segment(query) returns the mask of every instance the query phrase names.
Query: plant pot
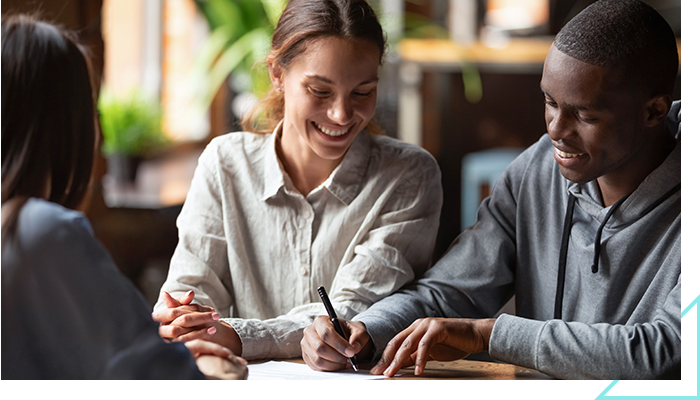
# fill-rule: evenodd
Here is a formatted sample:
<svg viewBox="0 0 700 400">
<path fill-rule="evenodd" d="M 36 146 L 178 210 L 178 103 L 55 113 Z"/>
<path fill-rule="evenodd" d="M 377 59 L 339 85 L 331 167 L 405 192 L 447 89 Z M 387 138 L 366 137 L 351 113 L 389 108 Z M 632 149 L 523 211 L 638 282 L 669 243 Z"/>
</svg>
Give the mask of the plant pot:
<svg viewBox="0 0 700 400">
<path fill-rule="evenodd" d="M 107 157 L 107 172 L 117 183 L 134 183 L 139 165 L 141 161 L 141 157 L 127 154 L 113 154 L 108 156 Z"/>
</svg>

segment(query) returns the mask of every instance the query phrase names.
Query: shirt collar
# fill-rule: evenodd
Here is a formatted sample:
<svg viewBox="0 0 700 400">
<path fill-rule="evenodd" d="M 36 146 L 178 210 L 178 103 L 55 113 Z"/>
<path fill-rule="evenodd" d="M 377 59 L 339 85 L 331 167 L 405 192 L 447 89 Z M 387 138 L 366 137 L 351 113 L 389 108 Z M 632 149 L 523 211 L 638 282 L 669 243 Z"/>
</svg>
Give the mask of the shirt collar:
<svg viewBox="0 0 700 400">
<path fill-rule="evenodd" d="M 273 137 L 267 142 L 264 157 L 264 190 L 261 200 L 264 201 L 277 194 L 284 185 L 285 180 L 282 166 L 276 152 L 276 142 L 278 139 L 282 126 L 283 120 L 281 120 L 275 128 L 271 136 Z"/>
<path fill-rule="evenodd" d="M 345 205 L 349 205 L 360 192 L 362 181 L 367 172 L 373 139 L 363 130 L 358 134 L 341 162 L 321 186 L 325 188 Z M 265 151 L 265 176 L 263 196 L 261 200 L 264 201 L 276 195 L 288 180 L 290 190 L 293 185 L 285 172 L 277 154 L 275 144 L 279 137 L 282 126 L 283 120 L 278 123 L 275 129 Z"/>
<path fill-rule="evenodd" d="M 351 145 L 342 161 L 323 185 L 336 197 L 345 205 L 349 205 L 359 193 L 361 189 L 363 179 L 367 171 L 372 148 L 373 140 L 365 130 L 360 132 Z"/>
</svg>

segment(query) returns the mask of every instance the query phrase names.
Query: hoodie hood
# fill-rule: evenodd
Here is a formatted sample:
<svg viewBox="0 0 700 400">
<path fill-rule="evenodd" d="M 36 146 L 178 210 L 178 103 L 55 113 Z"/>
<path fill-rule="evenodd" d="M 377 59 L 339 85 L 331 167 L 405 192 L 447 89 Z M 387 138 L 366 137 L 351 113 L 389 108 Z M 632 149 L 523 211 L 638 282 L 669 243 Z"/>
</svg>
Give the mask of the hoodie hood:
<svg viewBox="0 0 700 400">
<path fill-rule="evenodd" d="M 601 221 L 595 237 L 594 250 L 590 271 L 594 274 L 598 272 L 601 247 L 601 237 L 604 229 L 609 222 L 612 229 L 631 223 L 647 214 L 675 194 L 681 190 L 681 101 L 676 101 L 672 105 L 666 120 L 670 130 L 675 133 L 676 145 L 664 162 L 645 178 L 635 191 L 619 200 L 613 205 L 609 207 L 602 207 L 597 199 L 596 183 L 592 181 L 582 185 L 572 184 L 569 188 L 569 197 L 560 247 L 559 267 L 556 292 L 554 318 L 561 320 L 567 255 L 574 208 L 577 201 L 583 210 Z M 596 193 L 595 197 L 590 195 Z"/>
<path fill-rule="evenodd" d="M 675 133 L 677 143 L 675 147 L 663 163 L 648 175 L 646 179 L 618 207 L 615 213 L 608 218 L 607 225 L 612 228 L 628 224 L 640 218 L 651 210 L 654 204 L 681 183 L 681 100 L 673 103 L 666 121 L 671 131 Z M 572 183 L 569 187 L 569 194 L 575 196 L 579 207 L 602 223 L 606 218 L 611 207 L 601 207 L 596 181 L 592 181 L 584 184 Z"/>
<path fill-rule="evenodd" d="M 671 132 L 675 132 L 677 141 L 680 141 L 681 135 L 681 101 L 680 100 L 673 102 L 667 118 L 666 122 Z"/>
</svg>

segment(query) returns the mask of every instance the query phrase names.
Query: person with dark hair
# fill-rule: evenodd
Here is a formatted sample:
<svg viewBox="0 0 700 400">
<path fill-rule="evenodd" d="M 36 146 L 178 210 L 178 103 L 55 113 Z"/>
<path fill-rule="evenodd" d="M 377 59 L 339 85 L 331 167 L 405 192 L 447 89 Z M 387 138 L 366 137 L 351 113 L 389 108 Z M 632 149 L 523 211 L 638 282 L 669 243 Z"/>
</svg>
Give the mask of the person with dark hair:
<svg viewBox="0 0 700 400">
<path fill-rule="evenodd" d="M 204 378 L 203 373 L 216 378 L 241 378 L 246 376 L 245 362 L 220 345 L 198 340 L 187 344 L 165 343 L 158 333 L 158 325 L 152 320 L 147 303 L 138 290 L 119 272 L 109 256 L 93 235 L 90 224 L 82 213 L 70 209 L 78 206 L 90 182 L 96 133 L 95 105 L 88 59 L 72 33 L 34 17 L 20 14 L 3 18 L 2 26 L 2 379 L 139 379 Z"/>
<path fill-rule="evenodd" d="M 637 0 L 598 0 L 570 21 L 557 36 L 545 60 L 541 84 L 545 102 L 546 134 L 512 163 L 479 207 L 477 222 L 461 234 L 437 264 L 418 279 L 345 323 L 350 333 L 348 342 L 335 333 L 327 317 L 319 317 L 305 330 L 302 345 L 304 361 L 316 370 L 344 369 L 347 356 L 357 355 L 360 360 L 382 355 L 371 372 L 392 376 L 402 367 L 415 365 L 415 374 L 421 374 L 428 360 L 450 360 L 485 351 L 495 360 L 535 369 L 557 378 L 600 379 L 680 378 L 681 348 L 680 313 L 681 291 L 681 183 L 680 101 L 672 102 L 671 93 L 678 69 L 678 53 L 671 28 L 653 8 Z M 494 315 L 515 294 L 516 315 Z"/>
<path fill-rule="evenodd" d="M 247 359 L 300 357 L 303 329 L 325 311 L 316 288 L 326 286 L 338 314 L 349 319 L 426 271 L 432 258 L 442 202 L 441 174 L 435 159 L 425 150 L 376 133 L 378 126 L 373 123 L 378 87 L 378 73 L 385 51 L 385 36 L 376 15 L 364 0 L 290 0 L 278 21 L 267 62 L 272 89 L 243 122 L 244 132 L 235 132 L 213 139 L 200 158 L 187 199 L 178 218 L 179 240 L 159 302 L 155 305 L 154 318 L 161 323 L 161 336 L 174 340 L 208 339 L 223 344 Z M 192 312 L 186 307 L 199 307 L 200 312 Z M 213 309 L 221 319 L 210 318 Z"/>
</svg>

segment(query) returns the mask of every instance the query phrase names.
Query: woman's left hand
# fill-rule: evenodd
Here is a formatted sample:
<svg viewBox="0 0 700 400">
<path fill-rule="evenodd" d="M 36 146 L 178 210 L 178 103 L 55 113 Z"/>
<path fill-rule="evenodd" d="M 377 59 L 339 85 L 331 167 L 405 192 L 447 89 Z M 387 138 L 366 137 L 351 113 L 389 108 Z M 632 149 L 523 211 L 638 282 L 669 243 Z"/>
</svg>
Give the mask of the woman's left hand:
<svg viewBox="0 0 700 400">
<path fill-rule="evenodd" d="M 240 338 L 231 326 L 219 321 L 220 316 L 212 307 L 191 304 L 195 294 L 190 290 L 178 299 L 173 298 L 169 293 L 163 291 L 162 296 L 164 302 L 168 308 L 157 311 L 152 314 L 154 320 L 160 323 L 159 334 L 165 339 L 184 342 L 200 339 L 217 343 L 230 349 L 237 355 L 241 354 L 242 348 Z"/>
</svg>

